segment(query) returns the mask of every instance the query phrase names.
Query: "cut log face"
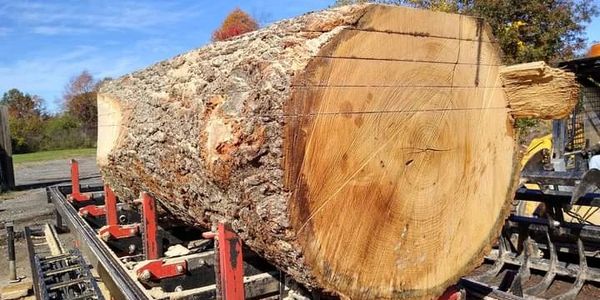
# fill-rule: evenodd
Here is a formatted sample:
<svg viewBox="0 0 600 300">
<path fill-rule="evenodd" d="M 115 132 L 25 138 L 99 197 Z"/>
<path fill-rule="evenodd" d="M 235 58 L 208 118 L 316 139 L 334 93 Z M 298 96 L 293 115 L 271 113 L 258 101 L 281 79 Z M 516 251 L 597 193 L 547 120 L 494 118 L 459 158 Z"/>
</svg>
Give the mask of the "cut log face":
<svg viewBox="0 0 600 300">
<path fill-rule="evenodd" d="M 529 107 L 523 98 L 511 109 L 501 76 L 499 51 L 484 23 L 471 17 L 383 5 L 357 5 L 322 11 L 287 20 L 225 42 L 218 42 L 103 85 L 99 97 L 99 141 L 98 162 L 104 177 L 122 198 L 131 198 L 141 191 L 151 192 L 173 214 L 187 221 L 209 226 L 217 222 L 229 222 L 246 244 L 309 288 L 323 288 L 353 299 L 428 298 L 437 296 L 480 263 L 502 227 L 516 186 L 518 157 L 512 118 L 530 116 L 531 112 L 519 114 L 519 107 Z M 551 109 L 542 115 L 552 118 Z"/>
<path fill-rule="evenodd" d="M 461 36 L 461 26 L 476 26 L 476 22 L 465 24 L 459 16 L 404 9 L 386 9 L 365 15 L 375 19 L 362 27 L 345 29 L 311 61 L 289 104 L 296 110 L 289 132 L 301 132 L 284 144 L 292 160 L 284 167 L 289 173 L 287 185 L 292 191 L 290 216 L 307 262 L 326 287 L 343 291 L 351 297 L 364 298 L 429 296 L 438 293 L 479 263 L 503 222 L 514 179 L 515 144 L 512 125 L 507 121 L 508 113 L 505 96 L 498 76 L 499 54 L 486 38 L 484 42 Z M 414 36 L 412 24 L 429 24 L 428 31 L 440 37 Z M 475 49 L 481 49 L 485 62 L 479 62 Z M 376 18 L 385 12 L 386 18 Z"/>
</svg>

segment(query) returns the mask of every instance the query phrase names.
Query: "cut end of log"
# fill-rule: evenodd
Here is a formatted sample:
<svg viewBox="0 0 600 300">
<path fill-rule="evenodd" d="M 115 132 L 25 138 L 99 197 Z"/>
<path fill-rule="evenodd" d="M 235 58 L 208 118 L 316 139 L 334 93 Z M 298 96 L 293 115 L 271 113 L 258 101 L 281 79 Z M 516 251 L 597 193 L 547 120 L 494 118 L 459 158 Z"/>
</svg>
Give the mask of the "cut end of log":
<svg viewBox="0 0 600 300">
<path fill-rule="evenodd" d="M 479 263 L 501 227 L 507 212 L 515 171 L 512 164 L 515 159 L 514 134 L 498 73 L 500 57 L 483 26 L 469 17 L 399 7 L 373 6 L 354 27 L 348 28 L 331 40 L 297 78 L 299 83 L 287 105 L 287 111 L 294 112 L 287 126 L 290 135 L 285 139 L 287 184 L 292 193 L 290 204 L 290 218 L 305 258 L 321 285 L 354 299 L 409 298 L 434 297 Z"/>
<path fill-rule="evenodd" d="M 101 167 L 108 163 L 108 156 L 116 145 L 118 141 L 121 130 L 121 123 L 122 115 L 121 106 L 119 102 L 109 96 L 100 93 L 97 97 L 98 117 L 97 155 L 97 164 Z"/>
<path fill-rule="evenodd" d="M 500 71 L 511 114 L 514 118 L 562 119 L 568 117 L 573 110 L 579 99 L 579 86 L 573 73 L 556 68 L 549 67 L 544 61 L 535 62 L 503 67 Z"/>
</svg>

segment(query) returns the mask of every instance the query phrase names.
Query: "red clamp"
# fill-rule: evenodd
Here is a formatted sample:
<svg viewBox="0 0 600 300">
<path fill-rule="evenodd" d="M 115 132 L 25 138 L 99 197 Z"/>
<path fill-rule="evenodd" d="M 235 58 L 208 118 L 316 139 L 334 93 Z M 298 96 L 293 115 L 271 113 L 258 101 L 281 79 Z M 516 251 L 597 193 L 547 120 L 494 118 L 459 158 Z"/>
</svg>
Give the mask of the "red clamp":
<svg viewBox="0 0 600 300">
<path fill-rule="evenodd" d="M 102 205 L 88 205 L 79 209 L 78 214 L 79 212 L 79 215 L 84 217 L 89 216 L 97 217 L 105 215 L 106 213 L 105 207 Z"/>
<path fill-rule="evenodd" d="M 132 224 L 130 225 L 106 225 L 99 229 L 98 233 L 102 240 L 107 241 L 113 239 L 121 239 L 136 236 L 139 231 L 139 224 Z"/>
<path fill-rule="evenodd" d="M 104 207 L 106 215 L 106 221 L 107 225 L 103 226 L 98 233 L 103 240 L 107 241 L 111 239 L 120 239 L 132 237 L 136 235 L 139 231 L 139 224 L 123 225 L 118 225 L 117 201 L 113 191 L 108 185 L 104 185 L 104 191 L 105 203 Z"/>
<path fill-rule="evenodd" d="M 440 300 L 458 300 L 463 299 L 461 291 L 455 286 L 451 286 L 437 299 Z"/>
<path fill-rule="evenodd" d="M 134 202 L 142 204 L 142 216 L 144 227 L 142 240 L 144 247 L 144 254 L 146 261 L 140 263 L 136 269 L 136 274 L 141 281 L 158 280 L 183 275 L 187 270 L 187 262 L 183 260 L 176 262 L 166 262 L 160 259 L 162 255 L 162 248 L 158 236 L 158 230 L 156 204 L 156 200 L 148 193 L 142 192 L 140 198 Z"/>
<path fill-rule="evenodd" d="M 185 274 L 187 270 L 187 262 L 184 260 L 177 262 L 165 262 L 161 260 L 152 260 L 141 262 L 138 266 L 136 272 L 137 278 L 143 281 L 156 280 L 161 280 L 161 279 L 179 276 Z"/>
<path fill-rule="evenodd" d="M 217 253 L 219 260 L 218 271 L 220 283 L 218 287 L 218 292 L 223 299 L 245 299 L 244 281 L 244 276 L 241 240 L 228 224 L 219 223 L 217 227 L 217 232 L 206 232 L 202 233 L 203 238 L 208 239 L 217 239 Z"/>
<path fill-rule="evenodd" d="M 80 192 L 79 177 L 79 173 L 78 162 L 74 159 L 70 159 L 71 169 L 71 174 L 72 192 L 67 197 L 68 202 L 82 202 L 89 201 L 91 198 L 90 194 Z"/>
<path fill-rule="evenodd" d="M 159 241 L 158 234 L 157 214 L 156 207 L 156 201 L 149 193 L 142 192 L 139 199 L 134 202 L 141 203 L 142 207 L 142 221 L 144 225 L 144 229 L 142 241 L 144 246 L 144 256 L 146 260 L 156 260 L 162 256 L 162 246 Z"/>
</svg>

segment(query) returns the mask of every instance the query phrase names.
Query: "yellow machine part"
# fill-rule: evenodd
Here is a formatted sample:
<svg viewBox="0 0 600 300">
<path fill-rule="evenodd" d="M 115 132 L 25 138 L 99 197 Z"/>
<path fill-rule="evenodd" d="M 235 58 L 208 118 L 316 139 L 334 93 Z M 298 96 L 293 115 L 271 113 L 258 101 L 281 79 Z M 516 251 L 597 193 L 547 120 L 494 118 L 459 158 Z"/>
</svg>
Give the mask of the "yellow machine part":
<svg viewBox="0 0 600 300">
<path fill-rule="evenodd" d="M 545 149 L 549 151 L 552 149 L 552 135 L 548 133 L 548 135 L 538 138 L 533 139 L 529 145 L 521 160 L 521 165 L 520 163 L 521 171 L 525 167 L 530 160 L 539 152 Z"/>
<path fill-rule="evenodd" d="M 548 135 L 538 138 L 533 139 L 529 145 L 523 156 L 521 160 L 520 165 L 522 171 L 528 163 L 537 155 L 541 153 L 541 151 L 545 149 L 549 151 L 552 149 L 552 135 L 548 133 Z M 522 201 L 519 204 L 519 214 L 532 217 L 539 204 L 539 202 L 527 201 Z M 536 190 L 540 190 L 539 184 L 525 183 L 525 187 L 529 189 Z"/>
<path fill-rule="evenodd" d="M 520 163 L 521 171 L 534 159 L 539 159 L 536 155 L 541 154 L 541 151 L 545 149 L 550 152 L 552 148 L 552 135 L 550 134 L 539 138 L 533 139 L 526 150 Z M 579 206 L 575 205 L 571 210 L 589 222 L 596 225 L 600 225 L 600 213 L 597 208 L 586 206 Z M 521 201 L 518 205 L 518 211 L 519 215 L 529 216 L 533 216 L 535 212 L 539 209 L 540 203 L 532 201 Z M 526 183 L 525 186 L 529 189 L 540 189 L 540 185 L 536 184 Z M 579 221 L 570 216 L 565 214 L 564 217 L 565 221 L 572 222 L 579 222 Z"/>
</svg>

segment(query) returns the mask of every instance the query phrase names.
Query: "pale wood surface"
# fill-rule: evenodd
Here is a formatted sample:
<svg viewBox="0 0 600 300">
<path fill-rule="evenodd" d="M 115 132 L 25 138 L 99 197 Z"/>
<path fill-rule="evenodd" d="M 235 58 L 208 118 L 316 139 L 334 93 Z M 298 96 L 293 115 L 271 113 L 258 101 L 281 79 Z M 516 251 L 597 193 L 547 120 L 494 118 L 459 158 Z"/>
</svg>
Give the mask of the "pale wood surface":
<svg viewBox="0 0 600 300">
<path fill-rule="evenodd" d="M 550 67 L 544 62 L 534 62 L 510 66 L 501 68 L 500 73 L 509 102 L 508 104 L 514 117 L 521 118 L 531 118 L 558 119 L 567 118 L 579 100 L 579 84 L 576 82 L 574 74 L 560 69 Z"/>
<path fill-rule="evenodd" d="M 387 10 L 377 8 L 364 15 L 373 17 L 367 31 L 344 31 L 312 61 L 296 89 L 288 110 L 297 112 L 296 130 L 302 132 L 286 145 L 294 158 L 285 169 L 294 173 L 286 176 L 288 185 L 293 191 L 291 217 L 306 258 L 326 287 L 339 290 L 351 298 L 429 297 L 440 293 L 460 276 L 478 264 L 502 225 L 514 185 L 515 134 L 509 120 L 507 104 L 498 73 L 499 55 L 494 46 L 482 46 L 479 56 L 476 52 L 478 42 L 460 40 L 460 16 L 410 10 Z M 430 34 L 411 35 L 417 30 L 424 30 Z"/>
</svg>

